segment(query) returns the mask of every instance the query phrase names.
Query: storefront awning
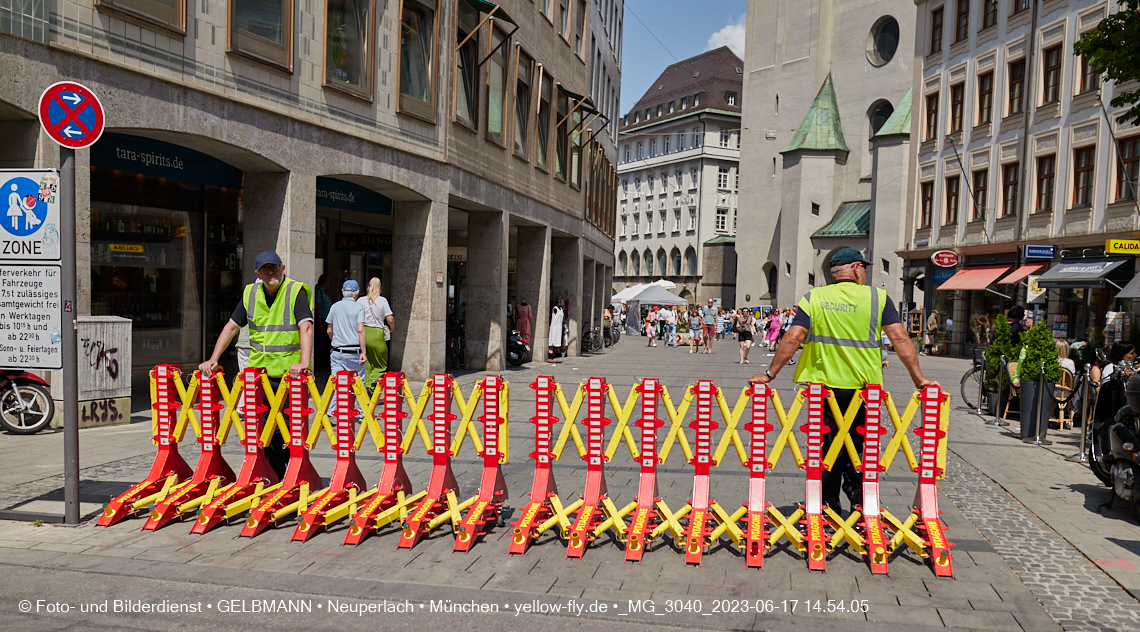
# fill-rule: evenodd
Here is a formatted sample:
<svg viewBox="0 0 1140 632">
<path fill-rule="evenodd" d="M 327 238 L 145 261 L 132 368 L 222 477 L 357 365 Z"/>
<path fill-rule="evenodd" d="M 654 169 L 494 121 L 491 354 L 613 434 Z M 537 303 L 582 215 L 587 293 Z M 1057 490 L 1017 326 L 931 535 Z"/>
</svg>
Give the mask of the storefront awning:
<svg viewBox="0 0 1140 632">
<path fill-rule="evenodd" d="M 1138 274 L 1126 285 L 1122 291 L 1118 293 L 1116 298 L 1121 299 L 1135 299 L 1140 298 L 1140 274 Z"/>
<path fill-rule="evenodd" d="M 1125 259 L 1095 259 L 1064 262 L 1052 268 L 1038 278 L 1038 285 L 1043 288 L 1051 289 L 1068 288 L 1103 288 L 1107 285 L 1119 286 L 1105 278 L 1129 260 Z"/>
<path fill-rule="evenodd" d="M 1000 280 L 997 284 L 1015 284 L 1044 267 L 1044 264 L 1030 264 L 1028 265 L 1023 265 Z"/>
<path fill-rule="evenodd" d="M 984 290 L 1010 268 L 1008 264 L 999 265 L 968 267 L 961 270 L 939 286 L 936 290 Z"/>
</svg>

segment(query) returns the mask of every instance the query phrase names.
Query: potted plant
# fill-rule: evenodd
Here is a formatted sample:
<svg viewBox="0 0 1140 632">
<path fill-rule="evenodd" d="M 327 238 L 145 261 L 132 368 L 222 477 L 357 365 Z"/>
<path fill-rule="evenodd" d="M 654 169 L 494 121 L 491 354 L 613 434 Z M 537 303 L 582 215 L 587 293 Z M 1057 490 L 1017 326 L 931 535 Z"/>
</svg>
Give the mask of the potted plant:
<svg viewBox="0 0 1140 632">
<path fill-rule="evenodd" d="M 1011 331 L 1007 319 L 999 314 L 993 316 L 991 321 L 994 325 L 994 344 L 985 351 L 985 369 L 987 406 L 991 414 L 995 414 L 998 410 L 1004 408 L 1005 400 L 1009 395 L 1011 385 L 1008 372 L 1003 374 L 1001 366 L 1001 357 L 1005 358 L 1007 363 L 1016 361 L 1021 346 L 1015 348 L 1011 343 Z"/>
<path fill-rule="evenodd" d="M 1053 407 L 1052 395 L 1056 381 L 1060 379 L 1062 372 L 1056 348 L 1056 344 L 1046 323 L 1039 322 L 1023 333 L 1017 373 L 1020 382 L 1021 402 L 1021 438 L 1025 441 L 1031 441 L 1038 438 L 1044 441 Z M 1045 396 L 1039 409 L 1038 406 L 1038 387 L 1043 365 L 1045 379 L 1044 390 Z"/>
</svg>

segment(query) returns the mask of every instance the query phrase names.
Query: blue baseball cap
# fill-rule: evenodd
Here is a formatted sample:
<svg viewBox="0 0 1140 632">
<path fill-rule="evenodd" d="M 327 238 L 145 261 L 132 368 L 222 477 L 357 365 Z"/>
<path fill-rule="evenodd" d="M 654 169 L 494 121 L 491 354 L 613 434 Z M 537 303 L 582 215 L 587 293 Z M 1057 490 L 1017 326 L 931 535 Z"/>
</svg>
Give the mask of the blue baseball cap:
<svg viewBox="0 0 1140 632">
<path fill-rule="evenodd" d="M 268 264 L 281 265 L 282 261 L 278 254 L 273 251 L 263 251 L 256 256 L 254 266 L 254 270 L 259 270 L 264 266 Z"/>
<path fill-rule="evenodd" d="M 353 280 L 346 280 L 342 286 L 342 292 L 359 292 L 359 285 L 357 281 Z"/>
</svg>

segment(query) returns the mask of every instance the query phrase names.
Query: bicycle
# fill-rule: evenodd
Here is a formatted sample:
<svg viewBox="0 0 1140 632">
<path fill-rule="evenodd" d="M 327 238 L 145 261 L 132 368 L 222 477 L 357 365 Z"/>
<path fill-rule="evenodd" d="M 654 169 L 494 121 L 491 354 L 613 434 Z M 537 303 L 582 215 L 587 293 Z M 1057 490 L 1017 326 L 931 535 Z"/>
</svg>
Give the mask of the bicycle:
<svg viewBox="0 0 1140 632">
<path fill-rule="evenodd" d="M 966 407 L 975 411 L 980 410 L 982 401 L 978 397 L 986 393 L 984 381 L 985 377 L 985 352 L 988 347 L 978 347 L 974 349 L 973 366 L 963 376 L 961 380 L 961 388 L 962 400 Z"/>
<path fill-rule="evenodd" d="M 586 332 L 583 337 L 582 344 L 582 351 L 588 353 L 601 351 L 603 347 L 602 336 L 601 338 L 600 328 L 596 327 L 591 330 Z"/>
</svg>

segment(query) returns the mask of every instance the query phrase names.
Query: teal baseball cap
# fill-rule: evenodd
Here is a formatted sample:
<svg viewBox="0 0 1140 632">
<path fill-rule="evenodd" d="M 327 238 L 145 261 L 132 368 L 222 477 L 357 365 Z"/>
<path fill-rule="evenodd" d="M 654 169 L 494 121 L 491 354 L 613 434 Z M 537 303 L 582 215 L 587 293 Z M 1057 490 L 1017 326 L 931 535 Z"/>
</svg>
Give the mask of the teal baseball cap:
<svg viewBox="0 0 1140 632">
<path fill-rule="evenodd" d="M 832 257 L 830 261 L 831 266 L 845 265 L 857 262 L 860 262 L 867 266 L 874 265 L 864 258 L 861 252 L 852 248 L 846 247 L 837 251 Z"/>
</svg>

